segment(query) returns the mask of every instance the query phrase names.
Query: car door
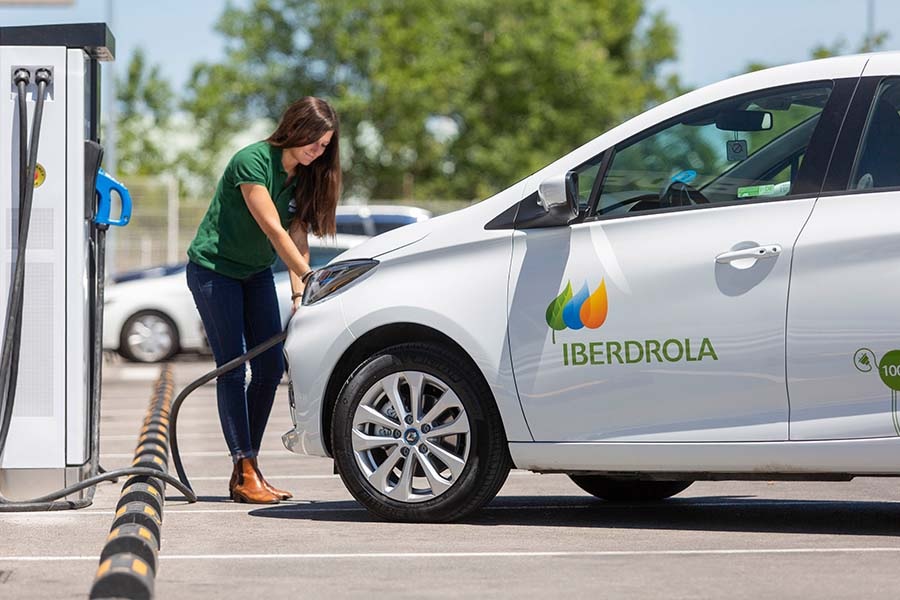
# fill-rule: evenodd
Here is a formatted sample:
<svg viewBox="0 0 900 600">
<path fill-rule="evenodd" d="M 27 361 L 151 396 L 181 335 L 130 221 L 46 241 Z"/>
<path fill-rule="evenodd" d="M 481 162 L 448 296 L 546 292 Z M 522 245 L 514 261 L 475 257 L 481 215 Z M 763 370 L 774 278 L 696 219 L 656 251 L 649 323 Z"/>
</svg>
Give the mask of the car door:
<svg viewBox="0 0 900 600">
<path fill-rule="evenodd" d="M 795 252 L 788 315 L 787 359 L 791 413 L 790 438 L 800 440 L 900 436 L 897 396 L 900 382 L 900 190 L 900 60 L 896 55 L 874 55 L 867 65 L 838 144 L 826 182 L 826 187 L 799 239 Z"/>
<path fill-rule="evenodd" d="M 527 422 L 536 441 L 672 441 L 783 440 L 789 435 L 785 367 L 785 318 L 792 247 L 813 206 L 855 79 L 794 85 L 747 94 L 696 109 L 628 139 L 574 170 L 572 180 L 586 209 L 584 219 L 565 227 L 529 228 L 525 222 L 515 234 L 510 285 L 509 340 L 515 380 Z M 523 200 L 523 206 L 533 205 L 536 197 Z"/>
</svg>

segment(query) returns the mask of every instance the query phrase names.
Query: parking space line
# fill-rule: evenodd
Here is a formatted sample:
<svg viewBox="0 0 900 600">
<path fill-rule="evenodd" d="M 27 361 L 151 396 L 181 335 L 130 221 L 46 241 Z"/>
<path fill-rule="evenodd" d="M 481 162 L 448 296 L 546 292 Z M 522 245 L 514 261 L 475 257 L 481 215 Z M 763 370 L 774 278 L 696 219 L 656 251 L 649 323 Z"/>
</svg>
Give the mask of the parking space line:
<svg viewBox="0 0 900 600">
<path fill-rule="evenodd" d="M 159 555 L 160 560 L 264 560 L 281 559 L 304 560 L 365 559 L 465 558 L 560 558 L 583 557 L 587 558 L 659 556 L 707 556 L 813 554 L 843 554 L 900 553 L 900 547 L 846 547 L 844 548 L 767 548 L 664 550 L 614 550 L 582 551 L 505 551 L 469 552 L 359 553 L 287 553 L 255 554 L 205 554 Z M 0 563 L 5 562 L 98 561 L 98 556 L 12 556 L 6 557 L 0 556 Z"/>
<path fill-rule="evenodd" d="M 221 432 L 211 432 L 207 433 L 183 433 L 178 436 L 179 440 L 184 439 L 221 439 L 223 436 Z M 134 441 L 138 436 L 134 434 L 130 434 L 128 435 L 103 435 L 101 441 L 105 442 L 110 441 Z"/>
</svg>

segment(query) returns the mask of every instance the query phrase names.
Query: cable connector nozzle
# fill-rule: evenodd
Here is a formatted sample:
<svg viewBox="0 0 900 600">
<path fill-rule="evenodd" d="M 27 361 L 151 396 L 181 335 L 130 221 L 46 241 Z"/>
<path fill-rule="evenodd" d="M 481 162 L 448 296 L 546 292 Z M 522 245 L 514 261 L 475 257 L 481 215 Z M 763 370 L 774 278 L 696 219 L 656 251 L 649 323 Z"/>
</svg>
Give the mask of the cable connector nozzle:
<svg viewBox="0 0 900 600">
<path fill-rule="evenodd" d="M 38 84 L 42 83 L 49 84 L 52 79 L 52 72 L 48 69 L 44 68 L 40 68 L 35 71 L 35 80 Z"/>
<path fill-rule="evenodd" d="M 13 76 L 13 81 L 15 85 L 23 83 L 27 85 L 30 84 L 31 74 L 28 70 L 23 68 L 19 68 L 14 71 Z"/>
</svg>

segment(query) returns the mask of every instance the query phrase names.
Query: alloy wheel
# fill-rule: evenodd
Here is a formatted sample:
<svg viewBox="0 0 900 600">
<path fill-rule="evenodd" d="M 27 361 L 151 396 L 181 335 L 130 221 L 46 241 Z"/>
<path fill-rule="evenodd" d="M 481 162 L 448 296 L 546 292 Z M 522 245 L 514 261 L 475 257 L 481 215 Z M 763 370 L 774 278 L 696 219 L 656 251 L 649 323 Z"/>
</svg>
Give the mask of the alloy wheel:
<svg viewBox="0 0 900 600">
<path fill-rule="evenodd" d="M 123 337 L 127 346 L 128 352 L 137 360 L 143 362 L 156 362 L 164 359 L 172 354 L 175 344 L 175 333 L 171 324 L 164 317 L 150 313 L 138 315 L 130 321 Z"/>
<path fill-rule="evenodd" d="M 419 371 L 402 371 L 382 378 L 369 388 L 356 408 L 352 423 L 352 446 L 357 464 L 369 484 L 379 493 L 400 502 L 423 502 L 440 496 L 458 481 L 467 464 L 471 442 L 471 424 L 461 400 L 445 382 L 435 376 Z"/>
</svg>

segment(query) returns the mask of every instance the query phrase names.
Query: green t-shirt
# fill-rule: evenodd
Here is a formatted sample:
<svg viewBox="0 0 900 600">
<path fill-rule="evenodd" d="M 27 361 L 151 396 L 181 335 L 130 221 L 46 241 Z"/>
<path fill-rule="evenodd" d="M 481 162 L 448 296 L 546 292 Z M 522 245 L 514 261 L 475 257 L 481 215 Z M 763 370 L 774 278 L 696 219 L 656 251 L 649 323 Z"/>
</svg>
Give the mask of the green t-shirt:
<svg viewBox="0 0 900 600">
<path fill-rule="evenodd" d="M 273 200 L 280 217 L 282 226 L 287 229 L 295 211 L 293 198 L 296 179 L 286 186 L 287 174 L 281 164 L 282 150 L 264 141 L 260 141 L 244 148 L 234 155 L 219 181 L 215 194 L 192 242 L 187 251 L 189 259 L 197 264 L 229 277 L 244 279 L 271 266 L 274 261 L 276 254 L 267 237 L 249 211 L 240 189 L 240 183 L 255 183 L 265 186 Z"/>
</svg>

